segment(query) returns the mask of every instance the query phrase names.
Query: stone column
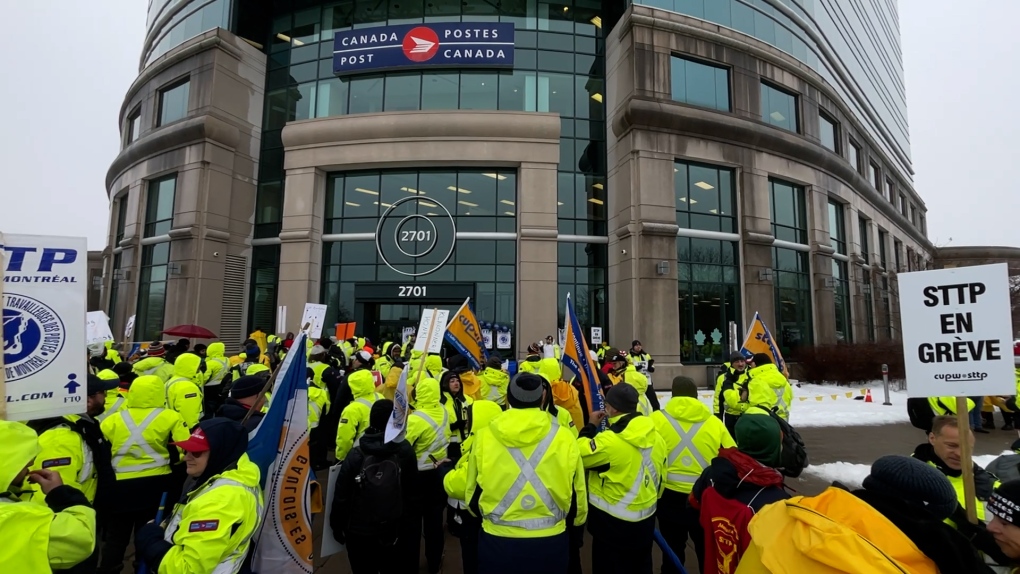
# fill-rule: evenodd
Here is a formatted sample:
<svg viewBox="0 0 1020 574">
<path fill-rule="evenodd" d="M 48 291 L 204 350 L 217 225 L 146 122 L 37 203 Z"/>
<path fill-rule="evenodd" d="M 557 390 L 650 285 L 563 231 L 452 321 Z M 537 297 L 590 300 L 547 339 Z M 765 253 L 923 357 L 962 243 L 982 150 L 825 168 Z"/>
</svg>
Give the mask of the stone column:
<svg viewBox="0 0 1020 574">
<path fill-rule="evenodd" d="M 740 327 L 746 328 L 756 311 L 771 329 L 775 330 L 775 294 L 773 280 L 763 278 L 764 273 L 771 276 L 773 267 L 772 246 L 774 239 L 771 229 L 771 218 L 768 174 L 761 171 L 752 169 L 739 171 L 738 203 L 740 207 L 743 263 L 742 289 L 743 301 L 742 307 L 744 318 Z"/>
<path fill-rule="evenodd" d="M 835 326 L 835 291 L 831 285 L 832 277 L 832 256 L 836 250 L 831 246 L 830 233 L 828 225 L 828 195 L 824 188 L 809 185 L 805 190 L 805 195 L 808 202 L 809 215 L 808 220 L 809 231 L 812 298 L 812 318 L 813 328 L 812 339 L 815 345 L 832 344 L 836 343 Z"/>
<path fill-rule="evenodd" d="M 282 227 L 280 234 L 281 248 L 278 288 L 278 305 L 288 306 L 287 325 L 276 327 L 279 332 L 296 332 L 300 330 L 301 311 L 306 303 L 320 301 L 323 217 L 325 206 L 326 172 L 313 167 L 287 169 Z"/>
<path fill-rule="evenodd" d="M 529 163 L 521 163 L 518 174 L 518 287 L 516 297 L 516 322 L 514 335 L 517 339 L 518 358 L 525 358 L 528 345 L 556 332 L 560 327 L 558 316 L 565 302 L 559 300 L 557 285 L 557 165 L 553 163 Z"/>
</svg>

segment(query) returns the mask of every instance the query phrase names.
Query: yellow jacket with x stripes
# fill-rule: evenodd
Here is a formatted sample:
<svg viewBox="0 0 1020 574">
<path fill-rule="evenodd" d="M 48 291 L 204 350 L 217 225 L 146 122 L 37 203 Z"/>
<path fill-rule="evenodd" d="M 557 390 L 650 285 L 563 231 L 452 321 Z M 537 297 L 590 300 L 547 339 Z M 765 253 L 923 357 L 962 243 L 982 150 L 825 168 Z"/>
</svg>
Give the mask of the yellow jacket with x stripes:
<svg viewBox="0 0 1020 574">
<path fill-rule="evenodd" d="M 180 414 L 164 407 L 164 384 L 156 375 L 139 376 L 133 383 L 127 397 L 127 408 L 101 422 L 102 433 L 110 442 L 113 455 L 113 467 L 118 481 L 142 477 L 163 475 L 171 473 L 169 461 L 170 447 L 168 442 L 185 441 L 190 435 L 189 429 Z"/>
<path fill-rule="evenodd" d="M 662 409 L 652 414 L 651 419 L 666 446 L 667 458 L 665 482 L 666 489 L 686 494 L 691 492 L 694 484 L 722 448 L 737 447 L 724 423 L 719 419 L 697 398 L 681 397 L 672 397 Z"/>
</svg>

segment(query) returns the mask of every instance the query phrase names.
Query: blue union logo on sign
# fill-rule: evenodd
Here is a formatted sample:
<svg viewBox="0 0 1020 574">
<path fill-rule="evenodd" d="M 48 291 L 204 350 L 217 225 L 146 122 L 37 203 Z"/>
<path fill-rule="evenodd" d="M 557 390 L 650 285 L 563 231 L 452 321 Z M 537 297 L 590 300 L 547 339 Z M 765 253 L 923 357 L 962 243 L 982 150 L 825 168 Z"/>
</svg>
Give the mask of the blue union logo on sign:
<svg viewBox="0 0 1020 574">
<path fill-rule="evenodd" d="M 444 67 L 457 68 L 473 67 L 488 68 L 512 68 L 514 57 L 514 24 L 508 23 L 448 22 L 444 23 L 397 25 L 336 32 L 334 42 L 334 74 L 341 76 L 398 68 Z"/>
</svg>

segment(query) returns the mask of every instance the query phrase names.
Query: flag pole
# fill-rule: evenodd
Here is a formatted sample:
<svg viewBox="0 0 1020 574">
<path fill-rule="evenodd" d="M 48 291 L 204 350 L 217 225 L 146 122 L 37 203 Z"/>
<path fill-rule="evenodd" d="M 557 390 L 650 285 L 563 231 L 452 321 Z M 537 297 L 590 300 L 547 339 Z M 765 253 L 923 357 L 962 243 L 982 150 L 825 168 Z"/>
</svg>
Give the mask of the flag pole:
<svg viewBox="0 0 1020 574">
<path fill-rule="evenodd" d="M 418 383 L 421 379 L 422 374 L 424 370 L 426 360 L 429 354 L 428 346 L 435 324 L 439 309 L 433 308 L 429 328 L 425 335 L 426 338 L 425 343 L 425 349 L 420 357 L 419 368 L 417 372 L 413 387 L 416 388 Z M 409 400 L 407 404 L 411 404 Z"/>
<path fill-rule="evenodd" d="M 248 411 L 240 422 L 243 426 L 246 421 L 250 418 L 253 413 L 260 411 L 265 402 L 265 394 L 271 390 L 283 365 L 282 361 L 271 374 L 260 392 L 257 400 Z M 310 328 L 310 323 L 306 323 L 301 331 L 305 333 L 307 338 L 307 329 Z M 292 350 L 298 348 L 292 345 Z M 299 349 L 303 351 L 305 349 Z"/>
<path fill-rule="evenodd" d="M 971 524 L 978 524 L 976 504 L 976 491 L 975 487 L 972 457 L 972 448 L 969 433 L 971 433 L 967 405 L 968 397 L 958 396 L 956 400 L 956 408 L 957 424 L 960 435 L 962 475 L 963 480 L 965 504 L 967 519 Z M 974 408 L 981 408 L 978 404 Z"/>
</svg>

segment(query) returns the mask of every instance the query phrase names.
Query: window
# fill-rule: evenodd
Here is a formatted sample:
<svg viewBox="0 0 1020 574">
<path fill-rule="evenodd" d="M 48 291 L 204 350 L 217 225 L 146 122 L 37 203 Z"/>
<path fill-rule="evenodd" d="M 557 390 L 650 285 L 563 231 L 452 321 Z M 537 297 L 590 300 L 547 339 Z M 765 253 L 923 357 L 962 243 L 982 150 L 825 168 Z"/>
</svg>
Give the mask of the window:
<svg viewBox="0 0 1020 574">
<path fill-rule="evenodd" d="M 868 180 L 876 190 L 880 193 L 882 193 L 883 189 L 880 184 L 879 176 L 880 172 L 879 167 L 873 162 L 869 162 L 868 169 Z"/>
<path fill-rule="evenodd" d="M 172 226 L 174 210 L 176 183 L 176 174 L 167 177 L 150 181 L 147 199 L 144 237 L 153 237 L 168 234 Z"/>
<path fill-rule="evenodd" d="M 890 179 L 885 179 L 884 197 L 888 199 L 892 203 L 895 205 L 896 199 L 896 194 L 894 190 L 895 189 L 894 185 Z"/>
<path fill-rule="evenodd" d="M 881 300 L 883 312 L 883 330 L 886 339 L 892 339 L 891 309 L 889 293 L 888 262 L 887 255 L 888 233 L 880 229 L 879 234 L 879 247 L 880 265 L 884 271 L 881 278 Z"/>
<path fill-rule="evenodd" d="M 140 134 L 141 124 L 141 111 L 140 106 L 131 113 L 127 120 L 127 124 L 125 128 L 125 145 L 129 144 L 137 140 Z"/>
<path fill-rule="evenodd" d="M 798 132 L 797 105 L 797 96 L 763 82 L 761 86 L 761 116 L 763 121 L 777 127 L 794 132 Z"/>
<path fill-rule="evenodd" d="M 143 340 L 160 340 L 164 319 L 166 296 L 166 290 L 169 262 L 170 242 L 162 242 L 157 244 L 144 246 L 142 250 L 142 258 L 139 276 L 138 305 L 136 315 L 136 336 Z"/>
<path fill-rule="evenodd" d="M 838 125 L 836 121 L 824 113 L 819 113 L 819 136 L 821 144 L 828 149 L 838 154 L 839 153 L 838 144 L 839 140 Z"/>
<path fill-rule="evenodd" d="M 117 212 L 115 230 L 114 248 L 119 247 L 119 244 L 123 239 L 125 231 L 128 199 L 128 195 L 125 191 L 117 201 Z"/>
<path fill-rule="evenodd" d="M 157 125 L 162 126 L 186 117 L 188 111 L 189 89 L 190 84 L 188 78 L 160 91 L 159 98 L 159 120 Z"/>
<path fill-rule="evenodd" d="M 868 265 L 870 261 L 870 252 L 869 223 L 866 218 L 859 216 L 859 243 L 861 252 L 860 254 L 864 264 Z"/>
<path fill-rule="evenodd" d="M 896 272 L 902 272 L 903 270 L 901 258 L 902 258 L 903 244 L 898 240 L 894 240 L 894 262 L 895 266 L 894 269 Z"/>
<path fill-rule="evenodd" d="M 729 72 L 727 68 L 711 65 L 673 55 L 671 59 L 671 84 L 672 98 L 676 101 L 692 105 L 724 111 L 730 111 Z"/>
<path fill-rule="evenodd" d="M 907 248 L 907 271 L 913 271 L 918 270 L 915 253 L 912 248 Z"/>
<path fill-rule="evenodd" d="M 860 172 L 861 168 L 860 161 L 861 151 L 861 147 L 850 138 L 848 149 L 848 160 L 855 171 Z"/>
<path fill-rule="evenodd" d="M 811 304 L 811 289 L 806 209 L 803 187 L 770 178 L 770 195 L 772 230 L 777 240 L 799 245 L 795 247 L 773 247 L 773 257 L 776 324 L 781 352 L 788 358 L 795 358 L 798 349 L 811 346 L 813 339 L 813 328 Z"/>
<path fill-rule="evenodd" d="M 908 204 L 906 196 L 904 194 L 900 194 L 899 197 L 900 213 L 906 217 L 908 214 Z"/>
<path fill-rule="evenodd" d="M 861 257 L 865 266 L 861 271 L 862 278 L 861 295 L 865 318 L 865 334 L 868 341 L 875 341 L 875 322 L 872 291 L 870 260 L 870 225 L 866 218 L 859 216 L 859 241 L 861 252 Z"/>
<path fill-rule="evenodd" d="M 834 281 L 834 301 L 836 338 L 840 342 L 852 342 L 852 330 L 849 273 L 849 261 L 847 247 L 845 224 L 845 206 L 830 199 L 828 206 L 830 243 L 835 251 L 832 260 L 832 273 Z"/>
<path fill-rule="evenodd" d="M 922 213 L 923 214 L 919 214 L 919 228 L 922 233 L 926 235 L 926 222 L 924 214 Z"/>
<path fill-rule="evenodd" d="M 910 207 L 910 220 L 911 224 L 917 227 L 918 223 L 917 218 L 917 209 L 915 205 L 911 204 Z"/>
<path fill-rule="evenodd" d="M 253 246 L 249 292 L 253 295 L 249 296 L 249 324 L 253 326 L 259 325 L 266 327 L 276 324 L 277 314 L 277 302 L 281 247 L 277 245 Z M 284 328 L 277 324 L 276 328 Z"/>
<path fill-rule="evenodd" d="M 677 242 L 677 266 L 681 351 L 683 360 L 701 363 L 720 363 L 726 360 L 726 352 L 730 347 L 728 322 L 740 322 L 739 251 L 739 243 L 725 238 L 722 233 L 731 234 L 736 232 L 734 172 L 729 169 L 688 162 L 675 162 L 674 167 L 674 183 L 677 222 L 681 230 Z M 691 229 L 700 232 L 697 237 L 690 237 Z"/>
</svg>

